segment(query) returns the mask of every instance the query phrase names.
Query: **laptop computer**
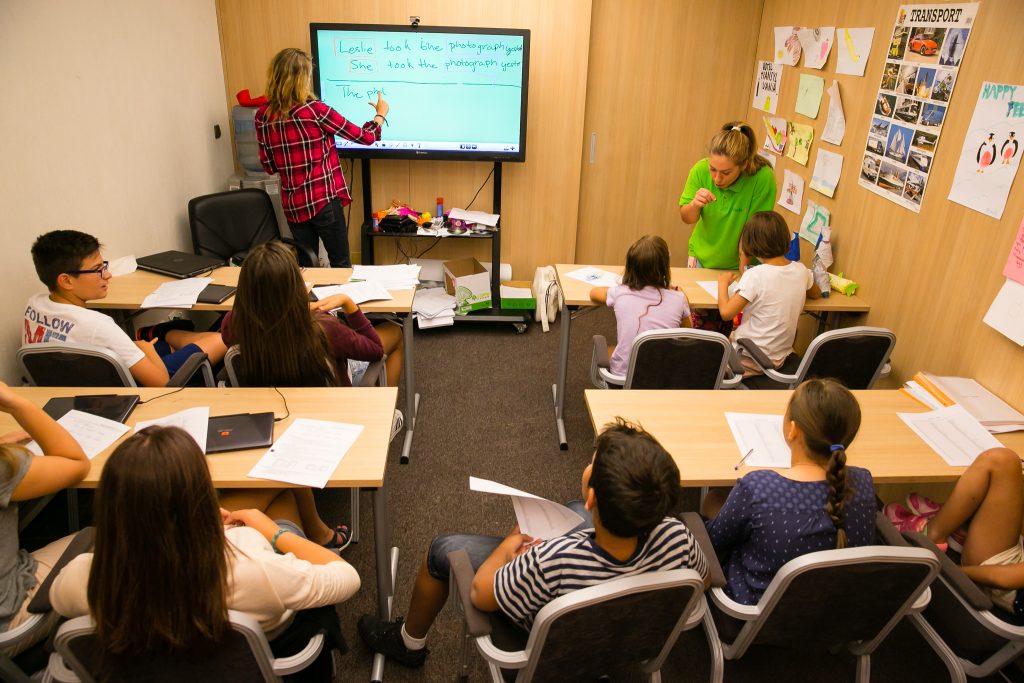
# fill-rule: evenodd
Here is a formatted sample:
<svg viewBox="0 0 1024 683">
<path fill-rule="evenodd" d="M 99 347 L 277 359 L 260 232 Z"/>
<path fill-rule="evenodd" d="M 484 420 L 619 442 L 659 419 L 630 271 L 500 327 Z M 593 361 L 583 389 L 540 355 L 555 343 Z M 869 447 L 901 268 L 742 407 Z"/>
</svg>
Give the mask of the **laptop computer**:
<svg viewBox="0 0 1024 683">
<path fill-rule="evenodd" d="M 141 399 L 138 395 L 81 395 L 70 397 L 56 397 L 51 399 L 43 406 L 43 410 L 56 421 L 73 409 L 81 411 L 123 423 Z"/>
<path fill-rule="evenodd" d="M 255 414 L 247 413 L 211 417 L 208 424 L 206 452 L 207 454 L 272 446 L 273 440 L 274 413 L 268 412 Z"/>
<path fill-rule="evenodd" d="M 220 258 L 177 251 L 167 251 L 146 256 L 136 259 L 137 264 L 140 269 L 157 273 L 181 279 L 192 277 L 225 265 L 225 260 Z"/>
</svg>

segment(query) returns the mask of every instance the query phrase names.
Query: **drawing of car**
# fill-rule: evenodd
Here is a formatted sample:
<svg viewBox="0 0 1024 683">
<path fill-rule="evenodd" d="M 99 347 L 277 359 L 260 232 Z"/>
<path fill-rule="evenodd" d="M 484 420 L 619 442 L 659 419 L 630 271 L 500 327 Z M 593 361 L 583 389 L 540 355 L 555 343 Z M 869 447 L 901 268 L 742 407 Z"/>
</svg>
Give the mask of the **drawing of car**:
<svg viewBox="0 0 1024 683">
<path fill-rule="evenodd" d="M 936 42 L 926 37 L 922 34 L 917 34 L 909 43 L 909 50 L 925 56 L 934 55 L 938 52 L 938 46 Z"/>
</svg>

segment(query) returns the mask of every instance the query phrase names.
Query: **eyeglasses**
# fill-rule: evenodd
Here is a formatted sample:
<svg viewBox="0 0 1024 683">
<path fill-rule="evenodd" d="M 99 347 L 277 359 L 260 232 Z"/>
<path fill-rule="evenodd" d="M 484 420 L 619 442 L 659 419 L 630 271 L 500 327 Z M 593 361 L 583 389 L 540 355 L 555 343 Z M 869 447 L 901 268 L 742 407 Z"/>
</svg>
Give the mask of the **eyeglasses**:
<svg viewBox="0 0 1024 683">
<path fill-rule="evenodd" d="M 109 261 L 104 260 L 101 266 L 91 269 L 67 270 L 65 274 L 74 275 L 95 274 L 102 275 L 109 272 Z"/>
</svg>

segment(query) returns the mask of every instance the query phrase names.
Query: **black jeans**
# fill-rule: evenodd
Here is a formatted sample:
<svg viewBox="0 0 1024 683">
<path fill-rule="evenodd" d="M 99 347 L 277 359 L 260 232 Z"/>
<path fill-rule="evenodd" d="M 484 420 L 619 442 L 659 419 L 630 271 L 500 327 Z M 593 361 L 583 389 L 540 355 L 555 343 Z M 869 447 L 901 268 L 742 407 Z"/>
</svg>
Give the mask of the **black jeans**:
<svg viewBox="0 0 1024 683">
<path fill-rule="evenodd" d="M 319 241 L 323 242 L 331 267 L 351 267 L 348 239 L 348 230 L 341 201 L 336 198 L 331 200 L 319 213 L 309 220 L 298 223 L 288 222 L 293 236 L 297 241 L 311 249 L 315 254 L 319 254 Z"/>
</svg>

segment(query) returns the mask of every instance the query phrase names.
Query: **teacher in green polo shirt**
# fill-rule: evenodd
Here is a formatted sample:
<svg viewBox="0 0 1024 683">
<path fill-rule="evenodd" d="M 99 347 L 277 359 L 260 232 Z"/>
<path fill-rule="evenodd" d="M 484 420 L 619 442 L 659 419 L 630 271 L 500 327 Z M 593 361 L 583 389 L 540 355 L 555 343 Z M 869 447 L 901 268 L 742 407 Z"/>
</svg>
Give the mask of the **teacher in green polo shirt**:
<svg viewBox="0 0 1024 683">
<path fill-rule="evenodd" d="M 695 226 L 689 241 L 688 267 L 730 270 L 745 269 L 748 258 L 739 252 L 739 239 L 743 226 L 749 217 L 756 212 L 772 210 L 777 192 L 773 167 L 757 153 L 757 144 L 753 128 L 740 121 L 725 124 L 711 140 L 708 157 L 700 160 L 691 169 L 679 201 L 681 218 L 684 223 Z M 722 321 L 717 311 L 694 311 L 694 326 L 721 332 L 728 335 L 732 328 L 732 321 Z"/>
</svg>

